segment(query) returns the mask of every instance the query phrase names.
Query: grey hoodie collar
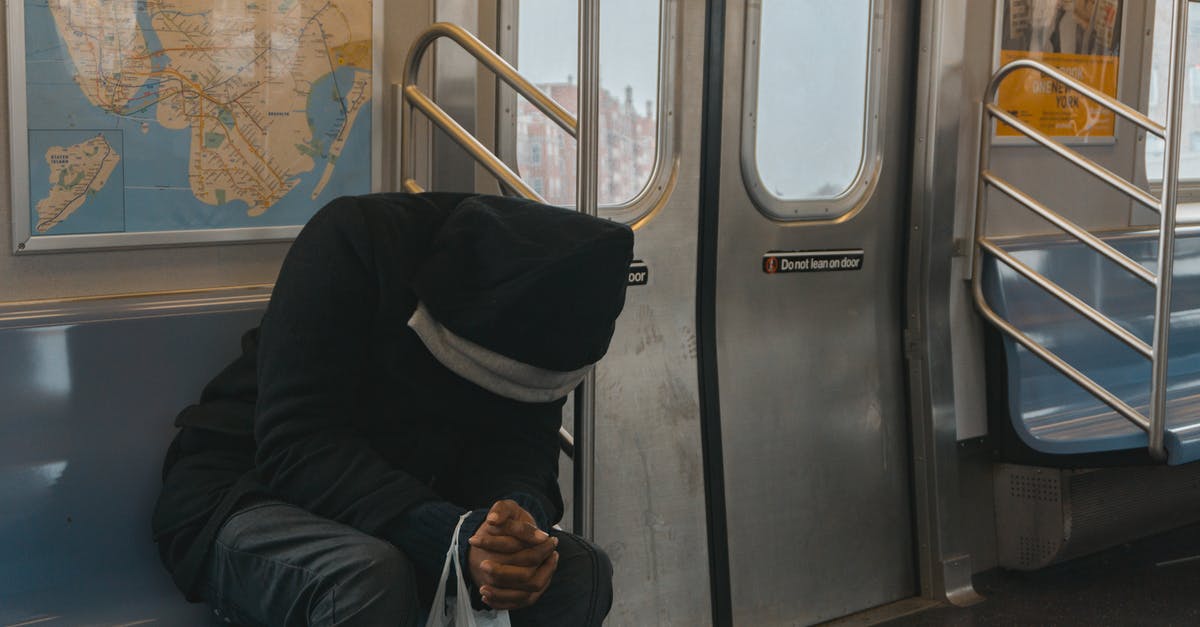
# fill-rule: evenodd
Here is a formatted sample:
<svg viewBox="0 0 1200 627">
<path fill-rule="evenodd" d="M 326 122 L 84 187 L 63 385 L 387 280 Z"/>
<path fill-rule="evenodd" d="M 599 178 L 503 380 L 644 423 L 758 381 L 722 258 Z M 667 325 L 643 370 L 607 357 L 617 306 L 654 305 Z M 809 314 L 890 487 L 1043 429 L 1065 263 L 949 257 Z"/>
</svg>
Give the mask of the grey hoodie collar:
<svg viewBox="0 0 1200 627">
<path fill-rule="evenodd" d="M 419 303 L 407 324 L 418 336 L 437 361 L 459 376 L 493 393 L 522 402 L 549 402 L 562 398 L 577 386 L 594 364 L 569 372 L 547 370 L 515 360 L 487 349 L 453 333 L 434 319 L 423 303 Z"/>
</svg>

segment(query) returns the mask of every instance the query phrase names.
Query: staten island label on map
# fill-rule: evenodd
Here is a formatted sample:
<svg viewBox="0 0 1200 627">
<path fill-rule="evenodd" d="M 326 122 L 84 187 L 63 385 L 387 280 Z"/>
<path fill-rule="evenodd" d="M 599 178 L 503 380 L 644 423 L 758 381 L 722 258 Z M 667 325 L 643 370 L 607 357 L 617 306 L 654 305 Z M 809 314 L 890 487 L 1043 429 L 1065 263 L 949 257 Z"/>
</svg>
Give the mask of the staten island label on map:
<svg viewBox="0 0 1200 627">
<path fill-rule="evenodd" d="M 45 159 L 50 167 L 50 185 L 48 195 L 36 203 L 36 232 L 45 233 L 68 218 L 79 207 L 103 190 L 120 160 L 118 152 L 101 133 L 85 142 L 66 147 L 54 146 L 46 151 Z"/>
<path fill-rule="evenodd" d="M 81 3 L 68 0 L 23 0 L 24 20 L 8 28 L 24 27 L 24 59 L 13 61 L 13 95 L 26 115 L 13 121 L 14 176 L 26 161 L 29 169 L 14 178 L 14 213 L 19 249 L 55 248 L 54 236 L 71 235 L 71 247 L 79 247 L 287 237 L 333 197 L 372 191 L 373 8 L 371 0 L 250 0 L 241 4 L 206 0 L 137 0 L 119 3 Z"/>
</svg>

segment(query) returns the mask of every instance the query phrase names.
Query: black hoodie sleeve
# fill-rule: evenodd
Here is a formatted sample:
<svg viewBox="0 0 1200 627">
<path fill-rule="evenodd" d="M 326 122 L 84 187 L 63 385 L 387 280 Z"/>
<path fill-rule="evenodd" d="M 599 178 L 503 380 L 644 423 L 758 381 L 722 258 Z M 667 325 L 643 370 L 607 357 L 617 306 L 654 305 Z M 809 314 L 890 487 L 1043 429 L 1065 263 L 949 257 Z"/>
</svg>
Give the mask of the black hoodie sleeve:
<svg viewBox="0 0 1200 627">
<path fill-rule="evenodd" d="M 558 467 L 560 447 L 558 430 L 562 422 L 561 402 L 531 405 L 517 425 L 495 422 L 483 425 L 483 431 L 477 441 L 480 449 L 465 457 L 463 475 L 472 478 L 471 503 L 490 504 L 502 499 L 512 499 L 529 512 L 544 531 L 560 520 L 564 508 L 558 484 Z"/>
<path fill-rule="evenodd" d="M 297 238 L 285 260 L 261 327 L 259 355 L 259 390 L 254 429 L 257 444 L 256 465 L 262 481 L 275 496 L 317 514 L 399 545 L 410 528 L 405 521 L 405 512 L 420 502 L 439 500 L 436 494 L 419 480 L 395 468 L 374 450 L 356 426 L 367 407 L 368 368 L 379 300 L 369 228 L 354 199 L 338 199 L 317 214 Z"/>
</svg>

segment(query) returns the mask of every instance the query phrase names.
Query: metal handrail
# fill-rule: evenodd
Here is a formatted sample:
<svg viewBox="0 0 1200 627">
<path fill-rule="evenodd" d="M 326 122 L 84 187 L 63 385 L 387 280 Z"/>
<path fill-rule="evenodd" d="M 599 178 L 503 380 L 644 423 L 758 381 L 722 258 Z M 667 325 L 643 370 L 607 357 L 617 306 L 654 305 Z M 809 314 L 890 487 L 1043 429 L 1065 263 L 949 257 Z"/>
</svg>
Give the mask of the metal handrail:
<svg viewBox="0 0 1200 627">
<path fill-rule="evenodd" d="M 1104 255 L 1135 276 L 1152 286 L 1156 285 L 1157 279 L 1154 273 L 1105 242 L 1054 211 L 1002 178 L 990 171 L 983 171 L 980 176 L 991 186 L 1029 209 L 1052 224 L 1072 235 L 1097 252 Z"/>
<path fill-rule="evenodd" d="M 1013 61 L 1000 68 L 989 82 L 984 99 L 976 205 L 975 236 L 972 265 L 972 288 L 975 305 L 987 320 L 1148 434 L 1148 449 L 1155 458 L 1164 459 L 1167 362 L 1174 249 L 1176 205 L 1180 151 L 1179 142 L 1188 0 L 1176 0 L 1173 11 L 1170 47 L 1171 76 L 1168 85 L 1168 115 L 1165 125 L 1160 125 L 1142 113 L 1050 66 L 1028 59 Z M 1160 219 L 1157 269 L 1153 273 L 989 170 L 993 119 L 1003 122 L 1137 202 L 1158 211 Z M 987 196 L 993 187 L 1155 288 L 1154 332 L 1149 345 L 1120 325 L 1009 254 L 986 236 Z M 982 289 L 982 254 L 984 250 L 1149 360 L 1152 368 L 1149 418 L 998 315 L 987 302 Z M 1061 83 L 1166 142 L 1162 198 L 1158 198 L 999 108 L 994 102 L 1000 81 L 1018 69 L 1034 70 Z"/>
<path fill-rule="evenodd" d="M 576 190 L 576 206 L 579 212 L 594 217 L 598 215 L 598 151 L 599 139 L 598 126 L 600 99 L 599 82 L 599 35 L 600 23 L 599 0 L 578 0 L 578 114 L 584 122 L 577 137 Z M 596 371 L 593 367 L 575 391 L 576 431 L 580 439 L 574 470 L 576 475 L 574 500 L 576 525 L 573 531 L 588 539 L 594 538 L 595 522 L 595 459 Z"/>
<path fill-rule="evenodd" d="M 979 243 L 982 248 L 995 256 L 1015 271 L 1043 289 L 1057 296 L 1066 304 L 1079 313 L 1107 331 L 1146 358 L 1153 358 L 1153 348 L 1128 330 L 1114 323 L 1111 319 L 1061 287 L 992 242 L 985 240 Z"/>
<path fill-rule="evenodd" d="M 1000 68 L 992 78 L 984 102 L 990 102 L 1001 81 L 1009 74 L 1019 69 L 1034 69 L 1062 83 L 1093 100 L 1129 121 L 1165 140 L 1167 127 L 1159 124 L 1147 116 L 1117 99 L 1104 93 L 1053 67 L 1031 59 L 1017 59 Z"/>
<path fill-rule="evenodd" d="M 456 24 L 438 21 L 422 33 L 411 46 L 405 62 L 401 92 L 405 104 L 401 110 L 400 166 L 401 187 L 406 191 L 417 192 L 425 191 L 415 180 L 414 108 L 419 109 L 429 120 L 463 148 L 474 159 L 503 184 L 525 198 L 545 203 L 544 198 L 524 182 L 513 170 L 449 115 L 417 86 L 418 76 L 424 55 L 433 42 L 443 37 L 455 42 L 546 115 L 573 138 L 578 136 L 578 124 L 576 118 L 520 74 L 516 69 L 471 33 Z"/>
<path fill-rule="evenodd" d="M 1159 211 L 1159 199 L 1139 188 L 1103 166 L 1045 135 L 993 104 L 989 103 L 984 106 L 988 114 L 999 119 L 1097 178 L 1145 206 Z"/>
</svg>

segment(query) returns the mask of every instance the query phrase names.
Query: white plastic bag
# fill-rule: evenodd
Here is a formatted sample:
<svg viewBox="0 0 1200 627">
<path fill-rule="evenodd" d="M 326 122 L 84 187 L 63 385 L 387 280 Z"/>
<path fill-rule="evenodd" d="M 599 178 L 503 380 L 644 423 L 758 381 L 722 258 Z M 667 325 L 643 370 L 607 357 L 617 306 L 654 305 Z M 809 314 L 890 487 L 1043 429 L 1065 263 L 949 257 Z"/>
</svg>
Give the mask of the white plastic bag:
<svg viewBox="0 0 1200 627">
<path fill-rule="evenodd" d="M 441 575 L 439 586 L 435 595 L 426 627 L 510 627 L 508 611 L 482 610 L 478 611 L 473 609 L 458 558 L 458 538 L 461 527 L 468 514 L 464 514 L 459 520 L 454 530 Z M 454 570 L 457 586 L 457 595 L 450 599 L 446 599 L 446 584 L 452 565 Z"/>
</svg>

